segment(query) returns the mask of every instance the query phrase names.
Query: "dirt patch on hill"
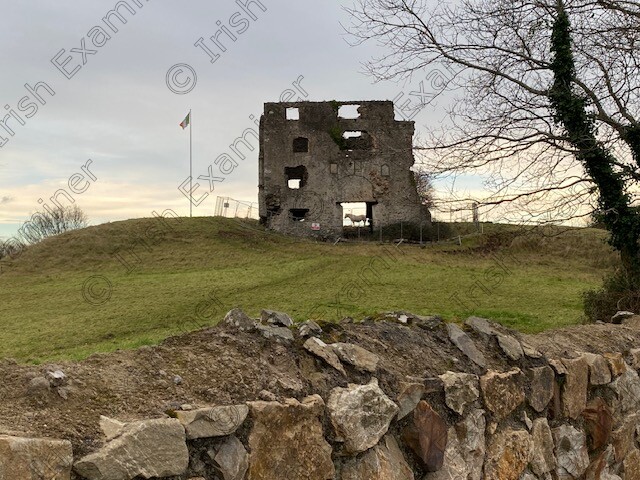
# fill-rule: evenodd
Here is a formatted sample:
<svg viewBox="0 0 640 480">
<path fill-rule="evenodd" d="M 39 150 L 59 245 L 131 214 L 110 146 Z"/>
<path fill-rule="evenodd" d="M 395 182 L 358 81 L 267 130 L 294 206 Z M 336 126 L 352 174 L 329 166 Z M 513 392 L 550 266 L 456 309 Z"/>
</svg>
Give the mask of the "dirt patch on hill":
<svg viewBox="0 0 640 480">
<path fill-rule="evenodd" d="M 372 376 L 347 366 L 347 378 L 304 349 L 297 333 L 293 342 L 285 343 L 263 337 L 257 332 L 242 332 L 228 326 L 219 326 L 166 340 L 159 346 L 92 356 L 81 362 L 26 366 L 7 360 L 0 362 L 0 433 L 21 436 L 51 437 L 71 440 L 75 456 L 81 456 L 104 444 L 104 438 L 99 428 L 100 415 L 127 421 L 163 416 L 185 404 L 196 406 L 233 404 L 272 395 L 279 399 L 294 397 L 299 399 L 316 392 L 326 399 L 332 388 L 350 383 L 367 383 Z M 326 324 L 322 338 L 327 342 L 352 342 L 380 356 L 380 362 L 376 376 L 385 392 L 392 398 L 411 377 L 430 378 L 449 370 L 483 373 L 450 342 L 445 324 L 435 320 L 419 325 L 406 325 L 385 321 L 354 323 Z M 594 325 L 570 328 L 531 336 L 515 335 L 552 357 L 573 355 L 567 348 L 598 353 L 640 346 L 640 330 L 628 326 Z M 469 333 L 485 355 L 489 368 L 504 370 L 513 366 L 490 341 Z M 67 376 L 68 386 L 62 389 L 34 389 L 32 380 L 54 370 L 62 370 Z M 521 361 L 521 369 L 544 360 L 526 358 Z"/>
</svg>

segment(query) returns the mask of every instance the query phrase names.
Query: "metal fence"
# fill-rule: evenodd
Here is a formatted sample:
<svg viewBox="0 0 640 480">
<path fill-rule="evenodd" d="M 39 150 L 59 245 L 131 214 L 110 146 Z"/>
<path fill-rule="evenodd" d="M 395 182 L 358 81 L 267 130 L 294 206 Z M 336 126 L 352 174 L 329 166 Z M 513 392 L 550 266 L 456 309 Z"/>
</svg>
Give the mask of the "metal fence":
<svg viewBox="0 0 640 480">
<path fill-rule="evenodd" d="M 216 203 L 214 212 L 214 216 L 219 216 L 229 218 L 245 218 L 258 219 L 259 217 L 258 203 L 248 201 L 238 200 L 228 197 L 224 197 L 218 196 L 216 199 Z"/>
<path fill-rule="evenodd" d="M 336 243 L 340 241 L 383 242 L 431 243 L 448 242 L 460 244 L 463 238 L 483 231 L 482 223 L 473 221 L 478 219 L 476 211 L 468 211 L 472 215 L 464 216 L 468 212 L 452 211 L 449 216 L 453 222 L 443 221 L 434 217 L 431 222 L 425 222 L 418 224 L 405 222 L 379 227 L 375 222 L 370 225 L 369 221 L 354 223 L 348 219 L 344 219 L 342 234 L 336 239 Z M 214 216 L 230 218 L 252 219 L 259 220 L 259 214 L 258 203 L 224 196 L 217 196 L 215 205 Z M 362 214 L 366 212 L 354 204 L 349 204 L 345 209 L 346 213 L 355 214 Z M 455 222 L 457 220 L 463 223 L 464 228 Z M 474 223 L 476 228 L 472 228 Z"/>
</svg>

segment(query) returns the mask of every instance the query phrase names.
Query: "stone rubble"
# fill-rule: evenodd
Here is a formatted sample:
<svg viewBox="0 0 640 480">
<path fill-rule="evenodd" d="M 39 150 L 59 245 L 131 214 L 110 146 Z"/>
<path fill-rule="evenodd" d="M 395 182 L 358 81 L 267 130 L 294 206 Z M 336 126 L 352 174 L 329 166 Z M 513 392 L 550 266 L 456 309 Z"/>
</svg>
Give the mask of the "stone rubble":
<svg viewBox="0 0 640 480">
<path fill-rule="evenodd" d="M 555 377 L 553 370 L 548 366 L 530 368 L 527 372 L 527 397 L 529 405 L 538 413 L 543 412 L 553 397 L 554 393 Z"/>
<path fill-rule="evenodd" d="M 614 380 L 610 385 L 611 389 L 615 392 L 618 402 L 616 410 L 618 410 L 624 415 L 638 411 L 640 408 L 640 379 L 637 372 L 631 369 L 627 369 L 627 371 Z"/>
<path fill-rule="evenodd" d="M 236 328 L 241 331 L 251 331 L 255 329 L 258 323 L 256 320 L 252 319 L 241 310 L 236 308 L 237 309 L 233 309 L 226 314 L 223 320 L 223 324 L 229 325 Z"/>
<path fill-rule="evenodd" d="M 579 478 L 584 474 L 589 464 L 589 458 L 585 434 L 570 425 L 565 424 L 551 430 L 555 446 L 555 452 L 557 465 L 556 470 L 556 474 L 559 480 L 567 480 Z"/>
<path fill-rule="evenodd" d="M 449 337 L 453 344 L 473 362 L 480 367 L 484 369 L 487 365 L 486 359 L 480 350 L 475 345 L 469 336 L 464 332 L 457 325 L 449 322 L 446 326 L 449 336 Z"/>
<path fill-rule="evenodd" d="M 421 400 L 413 412 L 411 421 L 403 431 L 402 437 L 405 442 L 414 452 L 421 461 L 422 465 L 428 472 L 432 472 L 440 470 L 443 464 L 448 432 L 447 424 L 443 420 L 432 408 L 426 401 Z"/>
<path fill-rule="evenodd" d="M 515 337 L 508 335 L 504 335 L 500 334 L 497 335 L 498 343 L 503 352 L 507 357 L 513 361 L 518 361 L 524 357 L 524 352 L 522 347 L 519 341 Z"/>
<path fill-rule="evenodd" d="M 54 371 L 49 371 L 46 373 L 46 377 L 50 384 L 52 388 L 60 387 L 66 385 L 68 381 L 66 374 L 61 370 L 56 370 Z"/>
<path fill-rule="evenodd" d="M 611 437 L 613 425 L 613 417 L 610 409 L 606 402 L 601 397 L 597 397 L 587 405 L 582 414 L 585 422 L 585 429 L 589 436 L 590 440 L 590 450 L 599 450 L 603 447 L 608 444 Z"/>
<path fill-rule="evenodd" d="M 378 380 L 374 378 L 369 384 L 361 385 L 350 384 L 347 388 L 336 387 L 331 392 L 327 405 L 327 409 L 338 440 L 344 442 L 345 451 L 350 454 L 355 454 L 366 450 L 374 446 L 387 431 L 393 418 L 398 413 L 399 407 L 378 387 Z"/>
<path fill-rule="evenodd" d="M 330 344 L 331 347 L 340 360 L 355 367 L 359 370 L 364 372 L 375 373 L 377 369 L 379 361 L 379 356 L 355 344 L 338 342 Z"/>
<path fill-rule="evenodd" d="M 608 361 L 601 355 L 589 353 L 583 353 L 582 355 L 588 363 L 589 371 L 589 380 L 592 385 L 604 385 L 610 383 L 612 379 Z"/>
<path fill-rule="evenodd" d="M 89 480 L 107 480 L 161 477 L 182 475 L 186 472 L 189 462 L 189 454 L 186 443 L 186 436 L 184 428 L 177 419 L 155 419 L 126 424 L 119 436 L 109 442 L 99 450 L 80 459 L 74 466 L 75 471 Z"/>
<path fill-rule="evenodd" d="M 0 479 L 5 480 L 32 479 L 37 480 L 41 479 L 70 480 L 73 461 L 72 445 L 69 441 L 61 440 L 22 438 L 0 435 Z"/>
<path fill-rule="evenodd" d="M 324 415 L 325 405 L 321 397 L 316 395 L 304 399 L 300 402 L 294 399 L 288 399 L 282 404 L 278 402 L 248 402 L 254 423 L 248 441 L 250 453 L 249 462 L 248 480 L 272 480 L 278 478 L 285 478 L 313 480 L 329 480 L 334 478 L 335 470 L 331 456 L 332 448 L 325 439 L 321 419 Z"/>
<path fill-rule="evenodd" d="M 533 347 L 477 316 L 464 322 L 470 335 L 455 325 L 431 322 L 428 329 L 448 343 L 445 358 L 451 358 L 452 349 L 459 349 L 472 363 L 452 360 L 450 369 L 463 371 L 430 372 L 428 357 L 410 376 L 396 377 L 380 349 L 393 348 L 391 342 L 366 350 L 352 337 L 335 338 L 329 328 L 325 334 L 316 322 L 308 321 L 296 326 L 285 313 L 263 310 L 260 323 L 234 308 L 224 318 L 226 327 L 267 337 L 279 350 L 294 349 L 310 353 L 320 361 L 306 355 L 308 378 L 278 374 L 267 387 L 280 395 L 263 389 L 252 396 L 263 400 L 227 405 L 203 406 L 194 399 L 174 399 L 164 418 L 124 422 L 97 414 L 103 445 L 82 458 L 74 459 L 70 441 L 0 435 L 0 480 L 66 480 L 215 479 L 224 480 L 270 480 L 295 478 L 301 480 L 640 480 L 640 347 L 620 352 L 593 353 L 564 351 L 559 357 L 547 358 Z M 58 397 L 60 389 L 76 388 L 76 378 L 71 379 L 56 365 L 24 379 L 32 403 L 65 402 Z M 398 329 L 422 328 L 420 317 L 404 312 L 393 312 Z M 316 388 L 325 388 L 322 395 L 305 396 Z M 164 373 L 167 382 L 177 375 Z M 341 374 L 336 376 L 323 362 Z"/>
<path fill-rule="evenodd" d="M 445 393 L 445 403 L 449 408 L 460 415 L 464 413 L 465 408 L 470 404 L 476 401 L 479 397 L 479 384 L 477 375 L 462 373 L 455 373 L 450 371 L 440 375 L 440 379 L 443 381 Z"/>
<path fill-rule="evenodd" d="M 387 435 L 376 446 L 366 452 L 363 456 L 354 458 L 347 460 L 342 470 L 341 480 L 414 480 L 414 474 L 410 467 L 407 463 L 396 441 L 393 436 Z"/>
<path fill-rule="evenodd" d="M 480 409 L 474 409 L 461 421 L 456 424 L 456 433 L 458 437 L 458 441 L 462 450 L 462 456 L 467 464 L 468 474 L 468 480 L 481 480 L 486 451 L 486 438 L 485 440 L 486 426 L 485 411 Z"/>
<path fill-rule="evenodd" d="M 292 332 L 288 327 L 273 326 L 258 324 L 256 328 L 260 334 L 264 337 L 268 339 L 273 339 L 277 341 L 282 341 L 289 342 L 295 340 Z"/>
<path fill-rule="evenodd" d="M 511 430 L 509 429 L 498 433 L 492 437 L 487 447 L 487 457 L 485 465 L 485 476 L 486 480 L 519 480 L 530 460 L 533 452 L 533 442 L 530 435 L 525 430 Z"/>
<path fill-rule="evenodd" d="M 480 385 L 484 402 L 488 409 L 493 413 L 497 420 L 501 420 L 505 418 L 515 410 L 518 406 L 524 402 L 525 396 L 522 383 L 522 373 L 520 369 L 516 368 L 508 372 L 501 373 L 494 371 L 490 371 L 485 375 L 480 378 Z"/>
<path fill-rule="evenodd" d="M 263 324 L 271 324 L 276 326 L 289 327 L 293 326 L 294 323 L 290 316 L 286 313 L 268 310 L 261 310 L 261 320 Z"/>
<path fill-rule="evenodd" d="M 473 330 L 480 335 L 488 339 L 498 334 L 498 332 L 491 326 L 491 322 L 486 319 L 479 317 L 471 316 L 465 321 L 465 325 L 469 326 Z"/>
<path fill-rule="evenodd" d="M 120 435 L 124 429 L 126 424 L 117 420 L 101 415 L 99 424 L 102 431 L 108 441 L 113 439 Z"/>
<path fill-rule="evenodd" d="M 537 476 L 542 477 L 547 474 L 554 471 L 556 467 L 556 461 L 554 453 L 554 442 L 551 430 L 548 422 L 546 418 L 542 417 L 533 421 L 531 435 L 533 443 L 532 455 L 530 464 L 531 470 Z"/>
<path fill-rule="evenodd" d="M 317 337 L 310 337 L 304 342 L 303 347 L 309 352 L 321 359 L 340 373 L 345 376 L 347 375 L 341 362 L 336 354 L 334 349 L 329 346 Z"/>
<path fill-rule="evenodd" d="M 244 480 L 249 466 L 249 455 L 241 441 L 237 437 L 232 435 L 226 438 L 224 442 L 215 449 L 208 452 L 209 457 L 213 462 L 218 474 L 222 477 L 222 480 Z"/>
<path fill-rule="evenodd" d="M 583 356 L 575 359 L 564 359 L 563 363 L 566 369 L 565 381 L 562 387 L 562 394 L 563 412 L 565 416 L 571 419 L 577 419 L 585 409 L 587 400 L 587 392 L 589 381 L 589 367 L 587 362 Z"/>
<path fill-rule="evenodd" d="M 627 371 L 627 366 L 625 362 L 622 354 L 618 352 L 608 352 L 603 354 L 604 358 L 608 361 L 611 372 L 614 378 L 619 376 L 623 374 Z"/>
<path fill-rule="evenodd" d="M 183 411 L 176 412 L 176 417 L 185 428 L 187 439 L 209 438 L 229 435 L 235 432 L 244 422 L 248 414 L 249 408 L 245 405 L 233 405 L 229 406 L 221 406 Z"/>
<path fill-rule="evenodd" d="M 523 341 L 520 341 L 525 356 L 534 359 L 540 359 L 544 357 L 544 355 L 536 349 L 527 343 Z"/>
<path fill-rule="evenodd" d="M 395 419 L 400 420 L 405 417 L 415 409 L 427 390 L 424 383 L 415 383 L 411 382 L 409 383 L 404 383 L 402 389 L 397 398 L 396 402 L 399 407 L 399 410 Z"/>
<path fill-rule="evenodd" d="M 298 329 L 299 336 L 303 338 L 311 336 L 317 336 L 322 334 L 322 329 L 318 323 L 312 320 L 308 320 L 301 323 Z"/>
</svg>

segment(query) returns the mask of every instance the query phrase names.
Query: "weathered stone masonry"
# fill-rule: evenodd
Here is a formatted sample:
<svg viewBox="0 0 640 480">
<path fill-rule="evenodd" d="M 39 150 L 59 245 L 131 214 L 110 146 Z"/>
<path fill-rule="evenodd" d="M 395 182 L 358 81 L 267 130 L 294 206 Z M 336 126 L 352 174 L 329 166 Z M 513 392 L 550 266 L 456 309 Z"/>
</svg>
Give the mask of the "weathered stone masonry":
<svg viewBox="0 0 640 480">
<path fill-rule="evenodd" d="M 420 202 L 410 168 L 415 164 L 412 149 L 414 122 L 395 121 L 393 103 L 389 101 L 363 101 L 359 102 L 324 102 L 266 103 L 260 127 L 259 184 L 259 206 L 261 221 L 269 228 L 292 235 L 331 238 L 339 237 L 342 232 L 343 214 L 341 202 L 365 202 L 373 228 L 403 222 L 419 223 L 429 221 L 429 212 Z M 342 106 L 358 107 L 358 118 L 342 118 L 339 114 Z M 287 119 L 291 113 L 297 119 Z"/>
<path fill-rule="evenodd" d="M 316 393 L 301 399 L 287 398 L 280 401 L 261 392 L 262 399 L 235 405 L 196 407 L 174 412 L 165 418 L 125 423 L 103 417 L 100 423 L 107 443 L 95 452 L 74 461 L 70 442 L 0 436 L 0 480 L 48 479 L 130 480 L 144 478 L 169 478 L 173 480 L 531 480 L 634 480 L 640 478 L 640 377 L 640 348 L 602 354 L 574 353 L 566 357 L 547 357 L 516 333 L 480 318 L 470 317 L 462 328 L 444 323 L 437 317 L 423 317 L 403 312 L 387 315 L 399 330 L 429 331 L 455 345 L 452 369 L 430 378 L 407 377 L 396 394 L 384 390 L 377 379 L 388 375 L 378 355 L 352 343 L 324 343 L 320 326 L 311 320 L 296 327 L 286 314 L 264 311 L 260 322 L 237 310 L 230 311 L 224 321 L 224 328 L 252 333 L 291 349 L 303 349 L 319 366 L 343 377 L 346 385 L 332 388 L 325 399 Z M 51 380 L 61 389 L 61 375 Z M 453 371 L 464 363 L 466 371 Z M 360 383 L 346 382 L 357 376 Z"/>
</svg>

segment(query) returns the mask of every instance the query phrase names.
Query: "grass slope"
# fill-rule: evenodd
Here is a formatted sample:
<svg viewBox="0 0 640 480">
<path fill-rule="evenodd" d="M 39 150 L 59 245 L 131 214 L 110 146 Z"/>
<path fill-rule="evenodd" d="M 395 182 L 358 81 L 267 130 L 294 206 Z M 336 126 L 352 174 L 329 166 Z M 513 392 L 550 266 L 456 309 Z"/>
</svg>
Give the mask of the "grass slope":
<svg viewBox="0 0 640 480">
<path fill-rule="evenodd" d="M 26 250 L 18 259 L 2 262 L 0 280 L 0 357 L 11 357 L 28 362 L 85 357 L 93 353 L 156 343 L 165 337 L 216 323 L 230 308 L 239 307 L 256 317 L 262 308 L 286 311 L 299 321 L 310 317 L 335 320 L 348 315 L 358 319 L 381 311 L 401 309 L 421 314 L 440 314 L 451 321 L 473 314 L 489 317 L 528 333 L 581 322 L 581 292 L 597 285 L 616 259 L 597 230 L 572 230 L 553 237 L 527 236 L 514 239 L 507 227 L 494 226 L 485 230 L 485 235 L 467 238 L 461 247 L 449 245 L 428 245 L 425 249 L 412 245 L 344 244 L 334 245 L 290 238 L 262 231 L 256 223 L 220 218 L 167 219 L 143 219 L 105 224 L 51 238 Z M 493 249 L 477 247 L 493 243 L 509 245 Z"/>
</svg>

